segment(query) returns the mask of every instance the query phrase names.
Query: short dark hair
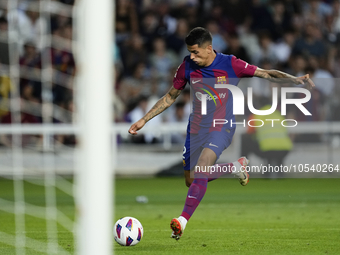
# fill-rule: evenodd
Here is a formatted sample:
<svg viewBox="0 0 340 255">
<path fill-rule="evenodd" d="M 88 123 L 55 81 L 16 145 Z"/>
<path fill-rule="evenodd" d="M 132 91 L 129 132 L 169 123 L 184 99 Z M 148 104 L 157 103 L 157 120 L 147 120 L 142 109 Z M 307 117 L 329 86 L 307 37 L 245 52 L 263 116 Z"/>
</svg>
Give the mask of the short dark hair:
<svg viewBox="0 0 340 255">
<path fill-rule="evenodd" d="M 206 29 L 201 27 L 197 27 L 193 29 L 192 29 L 186 37 L 185 39 L 185 43 L 190 46 L 192 46 L 196 44 L 200 47 L 203 44 L 207 42 L 212 43 L 212 36 L 210 32 Z"/>
</svg>

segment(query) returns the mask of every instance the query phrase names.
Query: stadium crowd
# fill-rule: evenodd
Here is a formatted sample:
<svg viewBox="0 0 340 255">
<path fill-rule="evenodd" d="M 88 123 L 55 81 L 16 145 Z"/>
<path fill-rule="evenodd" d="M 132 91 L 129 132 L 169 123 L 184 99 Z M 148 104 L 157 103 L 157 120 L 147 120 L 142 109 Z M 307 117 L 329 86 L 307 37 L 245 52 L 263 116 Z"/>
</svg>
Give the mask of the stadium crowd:
<svg viewBox="0 0 340 255">
<path fill-rule="evenodd" d="M 309 121 L 340 120 L 340 115 L 335 113 L 340 112 L 340 86 L 336 78 L 340 78 L 340 0 L 335 0 L 159 0 L 116 0 L 115 40 L 112 51 L 116 71 L 114 109 L 116 122 L 135 122 L 172 86 L 172 80 L 178 66 L 188 54 L 184 39 L 191 29 L 198 26 L 206 27 L 213 35 L 213 48 L 218 52 L 230 54 L 265 69 L 277 69 L 298 76 L 308 72 L 315 81 L 316 89 L 312 91 L 312 98 L 306 106 L 313 115 L 309 117 L 301 116 L 295 110 L 290 113 L 299 121 Z M 9 20 L 14 19 L 21 35 L 20 64 L 22 76 L 20 80 L 20 93 L 24 107 L 23 122 L 42 122 L 39 105 L 44 98 L 41 79 L 34 79 L 34 71 L 38 77 L 47 55 L 51 62 L 53 72 L 52 99 L 54 106 L 52 121 L 56 123 L 72 122 L 73 100 L 73 78 L 76 72 L 76 66 L 70 45 L 72 38 L 72 18 L 61 13 L 52 12 L 49 19 L 26 6 L 38 1 L 21 1 L 15 13 L 9 13 L 2 4 L 0 15 L 0 37 L 7 33 Z M 164 114 L 153 119 L 147 125 L 156 125 L 162 122 L 186 122 L 190 111 L 190 94 L 186 88 L 175 105 Z M 2 123 L 10 122 L 6 101 L 10 93 L 10 82 L 6 76 L 2 74 L 0 89 L 1 106 L 0 119 Z M 263 98 L 271 99 L 271 84 L 254 80 L 252 85 L 256 105 Z M 36 38 L 46 33 L 52 34 L 52 47 L 43 49 Z M 9 65 L 9 59 L 6 55 L 6 40 L 1 39 L 0 44 L 0 60 L 2 66 Z M 154 136 L 146 136 L 141 139 L 136 138 L 135 142 L 155 142 Z M 72 6 L 75 2 L 71 0 L 55 1 L 57 9 L 59 3 Z"/>
</svg>

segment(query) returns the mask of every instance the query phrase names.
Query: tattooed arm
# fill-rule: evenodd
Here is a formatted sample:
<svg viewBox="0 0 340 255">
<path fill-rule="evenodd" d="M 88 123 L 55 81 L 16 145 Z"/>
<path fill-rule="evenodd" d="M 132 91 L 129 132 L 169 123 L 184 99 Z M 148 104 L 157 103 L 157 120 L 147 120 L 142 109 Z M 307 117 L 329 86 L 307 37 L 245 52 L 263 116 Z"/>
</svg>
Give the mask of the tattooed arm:
<svg viewBox="0 0 340 255">
<path fill-rule="evenodd" d="M 131 126 L 128 132 L 133 135 L 136 135 L 137 133 L 136 131 L 140 130 L 146 123 L 154 117 L 161 113 L 174 103 L 177 98 L 180 94 L 182 90 L 178 90 L 173 87 L 168 91 L 169 92 L 157 101 L 157 102 L 148 113 L 145 114 L 145 116 Z"/>
<path fill-rule="evenodd" d="M 262 78 L 269 80 L 273 82 L 282 83 L 292 82 L 295 84 L 307 84 L 308 89 L 312 89 L 315 85 L 311 79 L 309 78 L 309 74 L 300 77 L 296 77 L 286 73 L 276 70 L 266 70 L 259 68 L 257 68 L 254 74 L 254 76 Z"/>
</svg>

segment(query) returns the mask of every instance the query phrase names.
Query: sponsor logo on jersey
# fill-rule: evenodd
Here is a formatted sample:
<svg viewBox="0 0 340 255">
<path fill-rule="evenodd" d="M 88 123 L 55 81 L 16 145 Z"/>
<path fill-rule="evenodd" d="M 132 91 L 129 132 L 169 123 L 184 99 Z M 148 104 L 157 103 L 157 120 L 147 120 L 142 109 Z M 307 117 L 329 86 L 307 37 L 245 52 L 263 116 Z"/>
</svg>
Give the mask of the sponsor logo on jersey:
<svg viewBox="0 0 340 255">
<path fill-rule="evenodd" d="M 225 98 L 227 93 L 218 93 L 218 96 L 217 95 L 213 95 L 213 96 L 215 100 L 219 98 L 218 97 L 222 99 L 223 98 Z M 196 92 L 195 95 L 198 100 L 201 101 L 202 95 L 202 93 L 200 92 Z M 213 100 L 211 96 L 209 94 L 207 97 L 208 102 L 209 101 Z"/>
</svg>

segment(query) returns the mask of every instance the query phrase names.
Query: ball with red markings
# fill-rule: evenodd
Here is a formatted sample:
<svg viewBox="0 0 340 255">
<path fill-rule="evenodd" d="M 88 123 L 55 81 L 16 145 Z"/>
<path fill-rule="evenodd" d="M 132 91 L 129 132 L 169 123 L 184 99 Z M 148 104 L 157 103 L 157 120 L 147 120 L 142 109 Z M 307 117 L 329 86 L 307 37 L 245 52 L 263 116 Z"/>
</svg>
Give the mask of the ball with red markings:
<svg viewBox="0 0 340 255">
<path fill-rule="evenodd" d="M 123 246 L 133 246 L 139 243 L 141 240 L 143 236 L 143 227 L 141 223 L 135 218 L 131 217 L 125 217 L 120 219 L 115 223 L 114 230 L 114 238 L 117 243 Z"/>
</svg>

